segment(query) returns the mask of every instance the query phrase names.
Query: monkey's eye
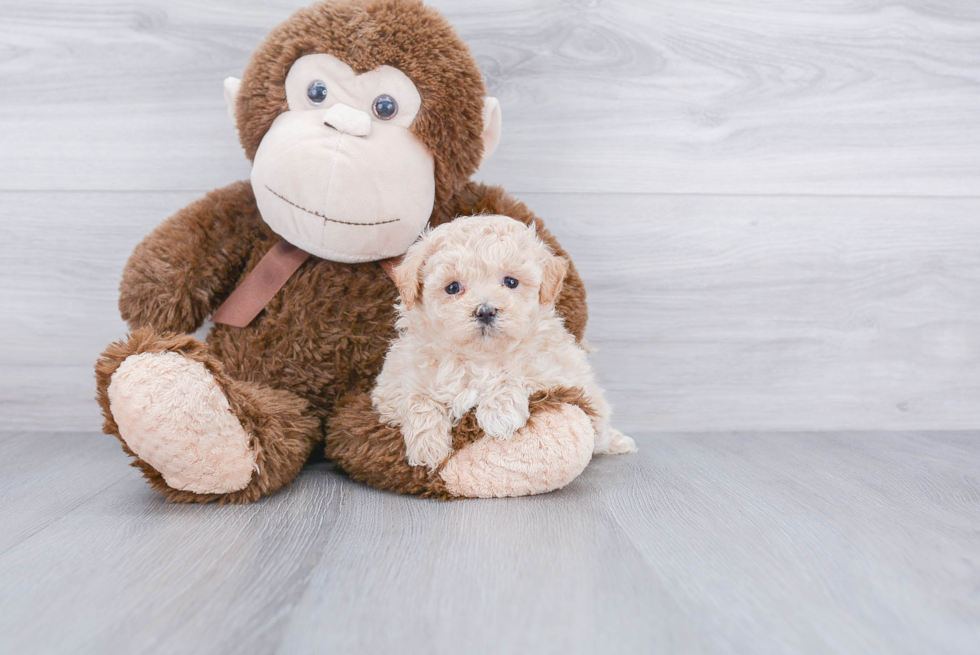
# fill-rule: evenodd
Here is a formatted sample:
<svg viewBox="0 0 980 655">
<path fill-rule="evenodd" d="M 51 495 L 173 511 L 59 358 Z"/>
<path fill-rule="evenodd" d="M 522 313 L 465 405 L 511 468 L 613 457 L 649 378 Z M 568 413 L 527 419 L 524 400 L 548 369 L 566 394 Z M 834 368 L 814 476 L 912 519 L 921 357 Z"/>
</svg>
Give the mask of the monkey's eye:
<svg viewBox="0 0 980 655">
<path fill-rule="evenodd" d="M 519 281 L 517 279 L 510 277 L 506 277 L 503 279 L 503 283 L 507 288 L 514 289 L 519 285 Z"/>
<path fill-rule="evenodd" d="M 374 115 L 381 120 L 389 120 L 397 114 L 398 106 L 396 100 L 388 94 L 384 94 L 377 97 L 374 101 L 372 107 Z"/>
<path fill-rule="evenodd" d="M 328 92 L 326 84 L 320 80 L 315 80 L 309 85 L 307 93 L 308 97 L 314 105 L 320 105 L 326 100 Z"/>
<path fill-rule="evenodd" d="M 445 289 L 446 293 L 450 295 L 454 295 L 458 294 L 461 290 L 461 285 L 457 282 L 451 282 Z"/>
</svg>

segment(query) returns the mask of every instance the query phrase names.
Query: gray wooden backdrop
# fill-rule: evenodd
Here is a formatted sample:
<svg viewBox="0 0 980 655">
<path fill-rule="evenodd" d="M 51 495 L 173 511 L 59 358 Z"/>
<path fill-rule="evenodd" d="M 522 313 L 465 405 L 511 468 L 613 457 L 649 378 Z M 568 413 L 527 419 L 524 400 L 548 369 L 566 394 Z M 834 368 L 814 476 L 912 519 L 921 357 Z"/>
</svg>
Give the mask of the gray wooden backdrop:
<svg viewBox="0 0 980 655">
<path fill-rule="evenodd" d="M 436 0 L 470 44 L 504 113 L 504 141 L 479 179 L 502 184 L 537 210 L 575 258 L 589 286 L 596 365 L 618 410 L 618 426 L 629 431 L 960 429 L 980 426 L 980 4 L 972 0 L 828 0 L 821 2 Z M 278 0 L 234 2 L 0 0 L 0 413 L 5 429 L 91 431 L 99 426 L 91 368 L 102 347 L 126 332 L 115 305 L 120 268 L 139 239 L 161 220 L 210 189 L 248 176 L 248 167 L 222 103 L 222 79 L 240 74 L 248 56 L 266 32 L 302 3 Z"/>
</svg>

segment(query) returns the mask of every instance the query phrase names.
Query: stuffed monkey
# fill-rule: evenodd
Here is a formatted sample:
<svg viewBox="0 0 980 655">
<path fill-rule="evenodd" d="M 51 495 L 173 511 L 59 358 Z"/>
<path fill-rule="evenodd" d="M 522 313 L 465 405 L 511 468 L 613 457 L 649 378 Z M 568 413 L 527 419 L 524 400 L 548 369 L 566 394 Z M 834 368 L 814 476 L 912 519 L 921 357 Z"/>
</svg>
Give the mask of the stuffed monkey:
<svg viewBox="0 0 980 655">
<path fill-rule="evenodd" d="M 488 97 L 474 58 L 442 15 L 414 0 L 334 0 L 300 10 L 270 33 L 253 55 L 240 80 L 226 80 L 225 91 L 246 155 L 254 163 L 250 179 L 214 191 L 167 219 L 139 244 L 124 268 L 119 306 L 132 334 L 107 348 L 95 367 L 105 433 L 116 436 L 151 485 L 172 502 L 252 502 L 290 483 L 318 445 L 354 479 L 383 489 L 438 498 L 508 496 L 545 492 L 565 485 L 582 471 L 591 458 L 593 434 L 587 407 L 575 389 L 556 389 L 532 398 L 529 424 L 508 441 L 485 438 L 470 415 L 454 431 L 454 453 L 438 470 L 408 466 L 400 431 L 380 422 L 369 396 L 392 337 L 397 291 L 383 264 L 404 252 L 425 227 L 475 213 L 503 214 L 536 227 L 543 240 L 568 257 L 537 217 L 500 188 L 474 183 L 469 178 L 498 144 L 501 122 L 498 101 Z M 568 330 L 581 340 L 587 317 L 584 287 L 571 265 L 557 306 Z M 217 311 L 206 343 L 189 336 Z"/>
</svg>

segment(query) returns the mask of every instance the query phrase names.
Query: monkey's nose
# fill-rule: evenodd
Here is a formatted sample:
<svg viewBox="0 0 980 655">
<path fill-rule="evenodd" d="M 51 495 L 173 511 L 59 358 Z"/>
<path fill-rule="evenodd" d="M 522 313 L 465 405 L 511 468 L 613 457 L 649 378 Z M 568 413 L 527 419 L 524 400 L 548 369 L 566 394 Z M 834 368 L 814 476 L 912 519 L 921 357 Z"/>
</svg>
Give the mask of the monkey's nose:
<svg viewBox="0 0 980 655">
<path fill-rule="evenodd" d="M 367 113 L 353 108 L 345 104 L 337 103 L 327 109 L 323 114 L 323 121 L 326 126 L 334 128 L 342 133 L 361 137 L 369 135 L 371 131 L 371 119 Z"/>
<path fill-rule="evenodd" d="M 486 304 L 482 304 L 475 310 L 474 315 L 479 322 L 485 325 L 490 325 L 494 321 L 497 314 L 496 308 Z"/>
</svg>

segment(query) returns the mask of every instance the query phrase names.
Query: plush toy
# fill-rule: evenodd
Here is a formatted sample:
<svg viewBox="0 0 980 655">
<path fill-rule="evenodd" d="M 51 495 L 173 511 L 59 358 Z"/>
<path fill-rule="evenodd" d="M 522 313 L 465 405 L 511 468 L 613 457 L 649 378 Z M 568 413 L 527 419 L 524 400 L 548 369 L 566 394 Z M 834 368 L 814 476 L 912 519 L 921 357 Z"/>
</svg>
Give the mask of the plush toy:
<svg viewBox="0 0 980 655">
<path fill-rule="evenodd" d="M 396 287 L 386 271 L 428 225 L 437 226 L 463 214 L 502 214 L 532 225 L 557 254 L 568 257 L 536 216 L 500 189 L 468 180 L 498 143 L 501 123 L 498 101 L 488 97 L 474 59 L 445 18 L 413 0 L 337 1 L 302 9 L 272 31 L 253 55 L 241 80 L 227 79 L 225 90 L 244 150 L 253 164 L 251 179 L 214 191 L 163 222 L 135 250 L 124 269 L 119 305 L 132 333 L 106 350 L 95 367 L 105 433 L 116 436 L 152 485 L 173 502 L 251 502 L 291 482 L 318 445 L 352 478 L 383 489 L 438 498 L 509 496 L 546 492 L 563 486 L 579 474 L 591 459 L 594 433 L 581 392 L 557 388 L 532 396 L 528 424 L 507 441 L 484 436 L 472 415 L 465 416 L 453 430 L 453 453 L 439 469 L 409 465 L 401 432 L 380 420 L 370 396 L 394 332 Z M 571 263 L 556 308 L 567 330 L 581 341 L 587 317 L 584 286 Z M 215 324 L 204 344 L 190 336 L 213 313 Z"/>
</svg>

